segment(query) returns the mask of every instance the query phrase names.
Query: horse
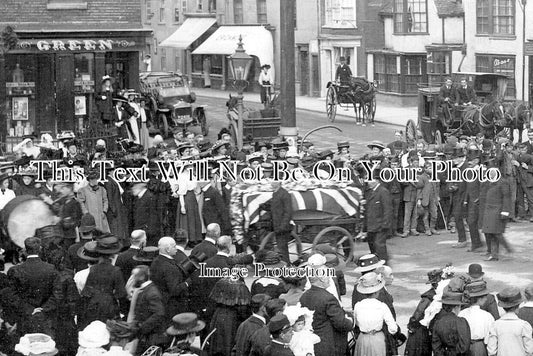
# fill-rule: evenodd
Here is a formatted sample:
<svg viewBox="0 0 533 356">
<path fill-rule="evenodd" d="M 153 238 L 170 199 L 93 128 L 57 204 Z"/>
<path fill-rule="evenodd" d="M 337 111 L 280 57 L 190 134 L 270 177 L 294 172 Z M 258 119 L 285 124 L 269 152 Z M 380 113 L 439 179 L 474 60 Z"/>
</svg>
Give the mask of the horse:
<svg viewBox="0 0 533 356">
<path fill-rule="evenodd" d="M 529 107 L 525 103 L 521 102 L 508 102 L 503 104 L 504 110 L 504 115 L 506 123 L 506 128 L 509 128 L 510 134 L 510 139 L 513 143 L 514 139 L 514 129 L 518 130 L 519 142 L 522 142 L 522 133 L 527 123 L 529 123 Z"/>
<path fill-rule="evenodd" d="M 480 132 L 484 134 L 485 138 L 492 139 L 496 137 L 506 127 L 506 123 L 504 115 L 504 108 L 502 104 L 499 100 L 492 100 L 494 101 L 480 105 L 471 105 L 465 108 L 464 111 L 460 128 L 463 128 L 463 132 L 468 135 L 473 136 Z"/>
</svg>

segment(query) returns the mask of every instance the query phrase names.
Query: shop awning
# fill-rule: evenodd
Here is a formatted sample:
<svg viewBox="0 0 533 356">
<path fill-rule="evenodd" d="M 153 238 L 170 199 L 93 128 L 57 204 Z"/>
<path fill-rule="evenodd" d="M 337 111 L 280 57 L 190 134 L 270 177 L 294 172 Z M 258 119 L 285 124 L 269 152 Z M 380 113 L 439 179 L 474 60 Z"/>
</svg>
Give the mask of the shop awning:
<svg viewBox="0 0 533 356">
<path fill-rule="evenodd" d="M 247 54 L 255 56 L 259 59 L 261 65 L 265 64 L 274 65 L 273 54 L 273 40 L 271 32 L 262 26 L 221 26 L 205 41 L 192 53 L 195 54 L 209 54 L 230 55 L 234 53 L 237 47 L 239 40 L 239 36 L 242 35 L 243 47 Z"/>
<path fill-rule="evenodd" d="M 168 47 L 184 49 L 188 48 L 188 47 L 202 35 L 211 27 L 216 23 L 216 18 L 187 18 L 184 22 L 173 34 L 159 44 L 160 47 Z"/>
</svg>

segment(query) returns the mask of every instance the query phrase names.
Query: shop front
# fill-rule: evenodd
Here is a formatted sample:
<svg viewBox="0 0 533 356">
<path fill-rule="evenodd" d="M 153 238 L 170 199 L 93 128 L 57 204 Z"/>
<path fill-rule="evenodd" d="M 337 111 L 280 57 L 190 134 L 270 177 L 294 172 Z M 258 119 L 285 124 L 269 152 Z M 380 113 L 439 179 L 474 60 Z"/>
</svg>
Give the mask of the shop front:
<svg viewBox="0 0 533 356">
<path fill-rule="evenodd" d="M 273 38 L 271 31 L 261 25 L 242 25 L 236 26 L 228 25 L 224 25 L 219 27 L 216 31 L 195 50 L 192 53 L 192 79 L 195 86 L 205 86 L 206 80 L 206 69 L 209 68 L 209 82 L 212 87 L 216 88 L 233 90 L 232 81 L 231 70 L 229 70 L 227 57 L 231 55 L 235 52 L 240 37 L 242 37 L 243 47 L 248 55 L 254 57 L 254 62 L 250 70 L 248 79 L 249 85 L 246 91 L 260 92 L 258 81 L 262 65 L 267 64 L 271 66 L 270 72 L 275 82 L 276 81 L 275 74 L 274 51 Z"/>
<path fill-rule="evenodd" d="M 129 89 L 139 89 L 139 54 L 145 46 L 145 39 L 151 32 L 144 30 L 116 31 L 65 32 L 35 33 L 18 31 L 19 41 L 16 49 L 9 52 L 0 60 L 0 96 L 5 98 L 2 124 L 0 130 L 3 134 L 2 141 L 6 142 L 7 150 L 20 141 L 23 135 L 50 133 L 54 136 L 60 131 L 69 130 L 77 132 L 82 131 L 95 108 L 94 95 L 100 91 L 101 79 L 104 75 L 112 76 L 114 90 Z"/>
</svg>

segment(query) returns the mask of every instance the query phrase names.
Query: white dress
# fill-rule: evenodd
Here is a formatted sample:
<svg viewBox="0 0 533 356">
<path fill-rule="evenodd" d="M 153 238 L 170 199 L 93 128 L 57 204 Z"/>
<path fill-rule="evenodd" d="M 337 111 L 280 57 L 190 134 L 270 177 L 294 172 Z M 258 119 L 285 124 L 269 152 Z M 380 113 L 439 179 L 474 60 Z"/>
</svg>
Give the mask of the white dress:
<svg viewBox="0 0 533 356">
<path fill-rule="evenodd" d="M 128 119 L 131 129 L 135 136 L 134 139 L 131 135 L 128 130 L 128 136 L 130 140 L 137 144 L 140 144 L 140 132 L 137 121 L 137 117 L 135 116 L 130 116 L 130 118 Z M 140 115 L 140 109 L 138 104 L 133 102 L 129 102 L 128 104 Z"/>
</svg>

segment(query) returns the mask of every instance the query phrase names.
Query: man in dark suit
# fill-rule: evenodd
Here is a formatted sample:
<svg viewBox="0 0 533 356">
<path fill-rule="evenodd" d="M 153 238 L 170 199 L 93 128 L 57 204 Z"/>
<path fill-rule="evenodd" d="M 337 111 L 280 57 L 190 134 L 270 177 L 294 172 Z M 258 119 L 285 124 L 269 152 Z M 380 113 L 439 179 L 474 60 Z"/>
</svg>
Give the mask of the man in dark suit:
<svg viewBox="0 0 533 356">
<path fill-rule="evenodd" d="M 104 184 L 107 193 L 108 203 L 108 210 L 106 214 L 110 230 L 122 242 L 126 245 L 128 232 L 127 229 L 127 217 L 126 210 L 123 199 L 124 188 L 114 179 L 112 173 L 116 167 L 117 169 L 120 164 L 115 163 L 114 167 L 108 170 L 108 175 L 107 180 Z"/>
<path fill-rule="evenodd" d="M 155 258 L 150 267 L 150 272 L 154 283 L 160 291 L 163 297 L 163 301 L 166 306 L 166 325 L 170 323 L 173 317 L 177 314 L 189 311 L 188 302 L 188 298 L 189 282 L 186 278 L 183 271 L 178 265 L 174 259 L 177 250 L 176 243 L 172 237 L 162 237 L 159 241 L 158 245 L 159 251 L 159 255 Z"/>
<path fill-rule="evenodd" d="M 61 197 L 53 204 L 52 209 L 61 219 L 60 225 L 63 227 L 63 235 L 62 246 L 66 249 L 75 242 L 76 236 L 77 238 L 76 227 L 81 224 L 82 210 L 79 201 L 75 198 L 73 190 L 73 184 L 66 182 L 58 182 L 55 186 Z"/>
<path fill-rule="evenodd" d="M 464 202 L 467 206 L 467 223 L 468 223 L 471 241 L 471 246 L 468 252 L 479 252 L 483 245 L 481 241 L 479 232 L 480 226 L 479 222 L 480 216 L 479 204 L 480 198 L 480 183 L 479 179 L 475 179 L 474 181 L 465 183 L 465 195 Z M 479 168 L 480 158 L 479 151 L 472 151 L 467 158 L 469 168 Z"/>
<path fill-rule="evenodd" d="M 454 100 L 455 98 L 455 106 L 459 106 L 475 104 L 477 101 L 477 97 L 475 92 L 472 87 L 469 86 L 466 78 L 462 78 L 460 86 L 456 88 L 455 95 Z"/>
<path fill-rule="evenodd" d="M 275 190 L 272 197 L 271 208 L 272 221 L 276 238 L 277 246 L 280 252 L 282 260 L 288 263 L 290 263 L 288 247 L 288 243 L 290 239 L 290 235 L 293 228 L 291 223 L 292 219 L 292 199 L 289 193 L 282 187 L 280 182 L 274 182 Z"/>
<path fill-rule="evenodd" d="M 134 267 L 133 274 L 135 280 L 134 287 L 139 289 L 134 292 L 132 300 L 133 305 L 128 316 L 128 322 L 133 322 L 139 329 L 138 333 L 139 343 L 138 350 L 142 352 L 153 345 L 160 345 L 166 341 L 164 334 L 165 328 L 165 309 L 162 295 L 158 288 L 150 279 L 150 271 L 148 266 L 141 266 Z"/>
<path fill-rule="evenodd" d="M 189 260 L 189 259 L 185 252 L 185 247 L 187 246 L 189 239 L 188 241 L 187 231 L 183 229 L 179 228 L 175 230 L 173 237 L 176 243 L 177 252 L 176 253 L 173 257 L 179 266 L 180 265 L 185 262 Z"/>
<path fill-rule="evenodd" d="M 34 237 L 30 237 L 25 240 L 25 248 L 28 255 L 26 261 L 9 269 L 7 274 L 10 279 L 16 301 L 15 305 L 20 318 L 19 322 L 21 334 L 32 333 L 44 333 L 53 336 L 52 330 L 51 319 L 57 307 L 53 301 L 54 283 L 59 273 L 55 270 L 54 266 L 45 262 L 40 259 L 39 254 L 41 250 L 41 239 Z"/>
<path fill-rule="evenodd" d="M 340 82 L 341 85 L 349 85 L 352 74 L 350 67 L 348 66 L 346 62 L 346 58 L 342 55 L 340 58 L 340 65 L 337 67 L 335 76 L 335 80 Z"/>
<path fill-rule="evenodd" d="M 347 344 L 347 333 L 353 329 L 353 320 L 347 317 L 338 300 L 330 293 L 326 289 L 329 285 L 329 277 L 311 277 L 310 275 L 309 280 L 311 284 L 311 288 L 302 294 L 300 300 L 301 306 L 314 311 L 312 327 L 314 333 L 320 337 L 321 341 L 314 345 L 315 355 L 324 355 L 341 356 L 345 355 Z"/>
<path fill-rule="evenodd" d="M 124 281 L 128 280 L 134 267 L 140 264 L 139 262 L 134 260 L 133 257 L 137 255 L 139 251 L 146 244 L 147 238 L 145 231 L 141 230 L 135 230 L 131 233 L 130 240 L 130 247 L 126 250 L 122 252 L 118 255 L 116 260 L 115 265 L 121 269 L 123 275 Z"/>
<path fill-rule="evenodd" d="M 156 201 L 154 195 L 147 188 L 147 183 L 135 183 L 132 188 L 132 192 L 134 196 L 133 201 L 133 221 L 132 225 L 134 230 L 144 230 L 147 235 L 147 245 L 156 247 L 159 236 L 157 236 L 158 227 L 156 225 L 154 212 L 156 205 Z"/>
<path fill-rule="evenodd" d="M 220 236 L 221 231 L 220 230 L 220 226 L 216 223 L 212 223 L 206 226 L 206 235 L 204 240 L 193 248 L 189 256 L 198 256 L 204 254 L 206 258 L 210 258 L 216 255 L 218 250 L 216 246 L 216 242 Z"/>
<path fill-rule="evenodd" d="M 452 116 L 451 110 L 453 110 L 453 105 L 455 104 L 456 100 L 455 96 L 456 92 L 455 88 L 453 87 L 451 78 L 446 78 L 445 84 L 440 88 L 439 95 L 439 102 L 446 120 L 451 120 Z"/>
<path fill-rule="evenodd" d="M 466 232 L 464 223 L 465 213 L 464 202 L 466 187 L 466 182 L 462 181 L 460 182 L 454 182 L 449 184 L 448 189 L 451 193 L 452 207 L 452 213 L 454 217 L 458 236 L 458 242 L 451 247 L 455 248 L 463 248 L 467 246 L 466 237 Z M 461 172 L 465 170 L 467 165 L 466 163 L 465 154 L 462 148 L 459 148 L 454 151 L 453 160 L 454 166 L 459 169 Z"/>
<path fill-rule="evenodd" d="M 265 307 L 266 302 L 270 300 L 270 296 L 263 294 L 257 294 L 253 296 L 251 301 L 252 315 L 247 319 L 238 327 L 235 339 L 235 344 L 232 351 L 237 356 L 249 356 L 251 349 L 251 337 L 254 333 L 256 331 L 265 326 L 267 322 L 267 315 Z"/>
<path fill-rule="evenodd" d="M 96 231 L 96 225 L 94 217 L 91 214 L 87 213 L 82 216 L 80 225 L 78 229 L 79 233 L 80 241 L 73 244 L 69 247 L 67 251 L 67 255 L 65 260 L 66 266 L 76 272 L 80 271 L 88 267 L 87 260 L 80 258 L 78 254 L 78 250 L 86 243 L 93 240 L 95 229 Z"/>
<path fill-rule="evenodd" d="M 203 194 L 203 200 L 202 215 L 205 227 L 206 226 L 212 223 L 216 223 L 220 225 L 222 235 L 231 235 L 232 233 L 231 225 L 228 206 L 225 203 L 221 193 L 216 187 L 216 175 L 213 175 L 209 183 L 208 183 L 202 188 Z"/>
<path fill-rule="evenodd" d="M 371 253 L 375 254 L 381 259 L 388 261 L 388 256 L 386 244 L 387 237 L 390 235 L 390 226 L 392 218 L 392 202 L 390 193 L 381 183 L 377 177 L 373 177 L 376 179 L 368 181 L 368 188 L 365 193 L 365 198 L 367 202 L 366 209 L 367 242 Z"/>
</svg>

